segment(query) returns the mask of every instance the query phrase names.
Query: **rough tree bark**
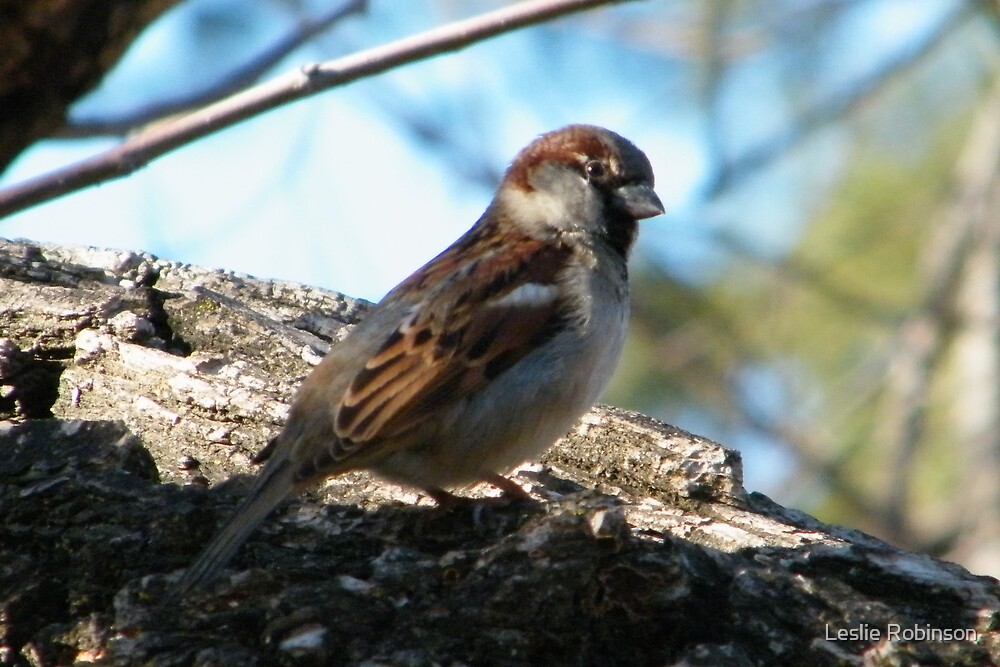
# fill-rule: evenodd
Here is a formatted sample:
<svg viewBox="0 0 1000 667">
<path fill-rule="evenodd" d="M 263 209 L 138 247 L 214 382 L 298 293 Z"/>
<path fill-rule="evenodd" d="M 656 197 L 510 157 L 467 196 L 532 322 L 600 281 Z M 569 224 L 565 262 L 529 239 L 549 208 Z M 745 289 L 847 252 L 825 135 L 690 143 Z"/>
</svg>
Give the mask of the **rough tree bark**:
<svg viewBox="0 0 1000 667">
<path fill-rule="evenodd" d="M 577 665 L 988 665 L 1000 662 L 1000 584 L 921 554 L 905 552 L 854 530 L 825 524 L 742 488 L 739 455 L 714 443 L 634 413 L 597 407 L 538 464 L 521 469 L 518 479 L 542 501 L 535 506 L 487 504 L 441 509 L 414 493 L 357 474 L 335 479 L 311 496 L 290 501 L 257 531 L 221 579 L 175 605 L 162 605 L 165 592 L 235 504 L 241 475 L 252 471 L 251 456 L 279 427 L 296 384 L 367 307 L 366 303 L 322 290 L 167 262 L 144 254 L 0 241 L 0 419 L 0 617 L 0 662 L 19 666 L 86 662 L 117 665 L 528 664 Z"/>
</svg>

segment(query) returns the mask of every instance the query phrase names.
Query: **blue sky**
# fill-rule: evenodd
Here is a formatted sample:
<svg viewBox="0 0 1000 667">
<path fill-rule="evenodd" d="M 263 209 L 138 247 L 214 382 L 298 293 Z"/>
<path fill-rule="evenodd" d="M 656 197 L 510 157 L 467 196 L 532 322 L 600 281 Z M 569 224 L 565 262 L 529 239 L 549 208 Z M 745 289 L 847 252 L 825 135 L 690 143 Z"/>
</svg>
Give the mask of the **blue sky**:
<svg viewBox="0 0 1000 667">
<path fill-rule="evenodd" d="M 496 90 L 517 85 L 518 71 L 545 50 L 531 34 L 523 33 L 497 39 L 480 47 L 405 68 L 379 81 L 358 83 L 273 112 L 179 150 L 126 179 L 108 183 L 16 215 L 0 223 L 0 235 L 42 240 L 147 250 L 166 258 L 318 285 L 375 300 L 472 225 L 489 202 L 490 189 L 462 181 L 460 164 L 451 166 L 401 129 L 383 103 L 373 103 L 370 96 L 406 96 L 401 102 L 417 108 L 441 100 L 436 113 L 453 115 L 456 128 L 476 110 L 463 108 L 468 93 L 504 107 L 476 120 L 489 134 L 469 134 L 499 169 L 536 134 L 573 121 L 604 124 L 634 139 L 656 163 L 672 165 L 656 188 L 668 206 L 677 207 L 691 191 L 700 171 L 698 146 L 682 124 L 649 124 L 623 101 L 631 88 L 647 97 L 638 104 L 652 108 L 657 100 L 636 81 L 622 79 L 614 84 L 615 97 L 586 95 L 580 82 L 565 81 L 573 71 L 556 72 L 568 99 L 563 110 L 526 108 L 517 95 L 504 102 Z M 186 29 L 194 3 L 184 3 L 147 33 L 101 89 L 74 109 L 78 117 L 95 116 L 184 90 L 191 82 L 172 69 L 170 55 L 190 39 Z M 0 183 L 12 183 L 80 159 L 113 145 L 111 139 L 74 142 L 43 142 L 22 156 Z M 352 41 L 367 47 L 404 34 L 394 8 L 375 2 L 375 16 L 355 18 Z M 593 63 L 579 62 L 573 67 L 598 67 L 598 57 L 619 47 L 599 35 L 584 31 L 571 18 L 550 29 L 586 41 L 579 50 L 592 53 Z M 319 45 L 289 58 L 288 66 L 333 55 Z M 511 70 L 486 76 L 500 61 L 512 66 Z M 196 58 L 185 66 L 204 71 Z M 277 20 L 269 33 L 281 33 Z"/>
<path fill-rule="evenodd" d="M 708 169 L 703 112 L 697 105 L 698 73 L 690 60 L 647 46 L 625 47 L 611 37 L 649 21 L 669 19 L 674 3 L 634 3 L 565 19 L 540 29 L 516 33 L 287 106 L 174 152 L 134 175 L 35 208 L 0 222 L 0 235 L 62 242 L 144 249 L 171 259 L 318 285 L 375 300 L 470 226 L 489 202 L 490 189 L 462 179 L 462 166 L 420 144 L 392 116 L 393 99 L 408 113 L 426 113 L 451 128 L 499 168 L 537 134 L 571 122 L 601 123 L 629 137 L 650 155 L 668 215 L 649 224 L 640 245 L 681 274 L 695 276 L 712 263 L 711 226 L 721 219 L 738 231 L 742 220 L 755 227 L 746 237 L 767 253 L 784 252 L 795 240 L 807 203 L 795 200 L 803 185 L 795 161 L 779 164 L 713 212 L 700 208 L 699 189 Z M 294 18 L 277 3 L 255 3 L 233 19 L 232 0 L 189 0 L 167 14 L 143 36 L 105 83 L 73 110 L 76 117 L 102 116 L 203 85 L 288 29 Z M 843 27 L 837 65 L 821 71 L 832 83 L 858 75 L 933 20 L 950 2 L 872 1 Z M 277 71 L 388 41 L 458 16 L 433 2 L 373 3 L 369 15 L 349 19 L 328 37 L 292 55 Z M 776 89 L 776 65 L 764 55 L 736 67 L 723 93 L 728 148 L 736 153 L 788 120 Z M 94 154 L 115 141 L 43 142 L 24 154 L 0 180 L 2 186 Z M 810 149 L 836 160 L 836 140 Z M 751 208 L 754 215 L 731 215 Z"/>
</svg>

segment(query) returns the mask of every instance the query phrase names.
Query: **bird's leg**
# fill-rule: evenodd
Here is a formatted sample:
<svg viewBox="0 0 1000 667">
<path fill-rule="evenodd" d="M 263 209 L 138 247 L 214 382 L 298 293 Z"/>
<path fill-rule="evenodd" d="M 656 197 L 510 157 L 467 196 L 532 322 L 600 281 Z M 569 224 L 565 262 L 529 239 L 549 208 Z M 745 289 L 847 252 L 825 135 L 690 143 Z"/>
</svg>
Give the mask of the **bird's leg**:
<svg viewBox="0 0 1000 667">
<path fill-rule="evenodd" d="M 434 500 L 439 507 L 452 507 L 467 501 L 468 499 L 461 497 L 439 488 L 429 488 L 424 490 L 427 496 Z"/>
<path fill-rule="evenodd" d="M 491 484 L 502 491 L 503 497 L 491 500 L 506 502 L 526 502 L 531 503 L 535 502 L 531 495 L 515 482 L 499 474 L 494 473 L 483 477 L 481 481 Z M 473 499 L 457 495 L 440 488 L 425 489 L 425 493 L 441 507 L 452 507 L 463 504 L 480 504 L 491 499 Z"/>
<path fill-rule="evenodd" d="M 518 484 L 512 480 L 502 475 L 494 473 L 484 478 L 483 480 L 501 490 L 506 498 L 512 501 L 521 502 L 535 502 L 531 495 Z"/>
</svg>

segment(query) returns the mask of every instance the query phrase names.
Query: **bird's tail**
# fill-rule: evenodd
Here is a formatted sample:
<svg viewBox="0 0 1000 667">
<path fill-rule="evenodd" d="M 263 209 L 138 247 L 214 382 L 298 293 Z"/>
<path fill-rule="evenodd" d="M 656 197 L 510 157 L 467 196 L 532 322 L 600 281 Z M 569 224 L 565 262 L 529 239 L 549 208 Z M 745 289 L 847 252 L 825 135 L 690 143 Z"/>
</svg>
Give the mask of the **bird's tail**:
<svg viewBox="0 0 1000 667">
<path fill-rule="evenodd" d="M 286 456 L 270 460 L 258 476 L 242 502 L 194 563 L 188 569 L 171 595 L 170 599 L 177 599 L 188 593 L 192 588 L 209 580 L 230 560 L 249 535 L 267 516 L 295 487 L 295 468 Z"/>
</svg>

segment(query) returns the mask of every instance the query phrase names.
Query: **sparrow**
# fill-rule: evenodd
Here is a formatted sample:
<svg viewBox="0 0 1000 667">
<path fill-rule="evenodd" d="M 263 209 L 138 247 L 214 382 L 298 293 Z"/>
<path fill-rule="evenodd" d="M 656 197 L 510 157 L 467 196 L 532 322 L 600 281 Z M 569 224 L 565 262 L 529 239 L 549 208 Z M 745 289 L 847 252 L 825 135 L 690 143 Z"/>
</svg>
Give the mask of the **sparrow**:
<svg viewBox="0 0 1000 667">
<path fill-rule="evenodd" d="M 283 499 L 332 476 L 363 468 L 384 479 L 422 490 L 441 504 L 453 497 L 448 491 L 487 481 L 514 498 L 530 496 L 502 473 L 540 454 L 564 434 L 594 404 L 615 369 L 623 346 L 629 305 L 627 261 L 637 234 L 637 221 L 663 213 L 649 160 L 632 142 L 609 130 L 591 125 L 572 125 L 541 135 L 518 154 L 505 173 L 491 203 L 475 225 L 449 247 L 390 291 L 341 343 L 336 344 L 299 386 L 283 429 L 262 452 L 266 462 L 239 507 L 180 580 L 176 592 L 179 596 L 214 576 L 252 532 Z"/>
</svg>

